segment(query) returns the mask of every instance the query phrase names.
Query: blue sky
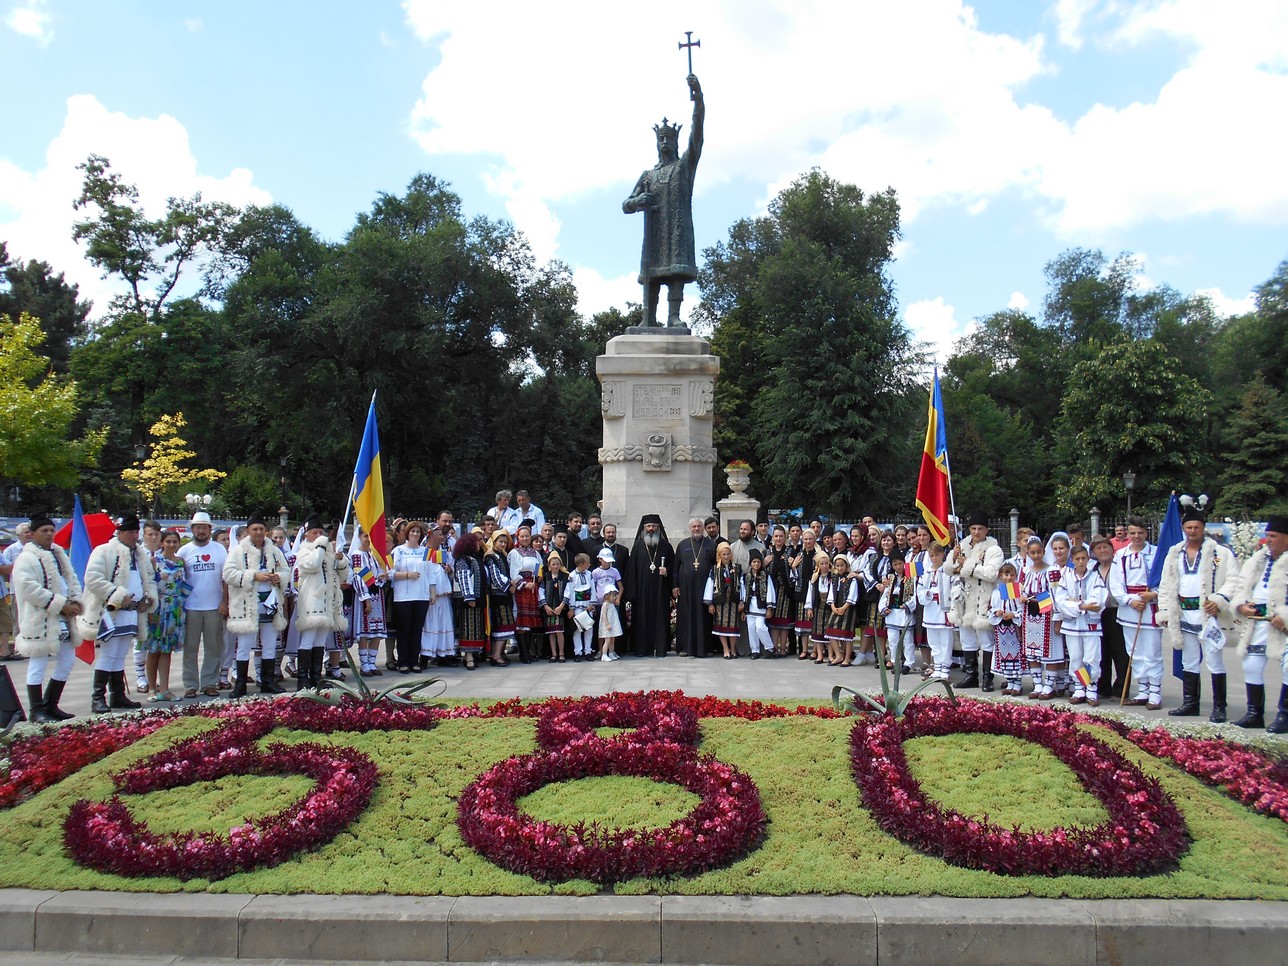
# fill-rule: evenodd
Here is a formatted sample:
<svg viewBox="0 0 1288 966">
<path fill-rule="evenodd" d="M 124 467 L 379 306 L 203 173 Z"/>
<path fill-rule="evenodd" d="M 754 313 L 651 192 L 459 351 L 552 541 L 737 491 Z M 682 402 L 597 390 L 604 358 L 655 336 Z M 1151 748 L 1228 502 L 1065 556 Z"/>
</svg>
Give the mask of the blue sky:
<svg viewBox="0 0 1288 966">
<path fill-rule="evenodd" d="M 1141 258 L 1141 284 L 1210 292 L 1222 313 L 1248 309 L 1250 292 L 1288 255 L 1288 179 L 1282 178 L 1282 122 L 1288 103 L 1288 5 L 1267 0 L 1051 0 L 861 2 L 654 2 L 644 17 L 636 5 L 404 2 L 85 3 L 68 0 L 0 0 L 0 57 L 10 81 L 0 153 L 0 234 L 16 257 L 46 259 L 104 307 L 110 292 L 69 239 L 79 160 L 102 153 L 158 208 L 166 196 L 196 191 L 241 204 L 279 202 L 328 238 L 340 238 L 381 191 L 400 193 L 417 171 L 451 181 L 467 213 L 510 219 L 525 233 L 539 259 L 559 258 L 573 268 L 585 313 L 634 299 L 641 221 L 621 214 L 620 202 L 655 156 L 651 127 L 663 115 L 689 123 L 684 58 L 675 45 L 687 29 L 703 42 L 693 61 L 708 98 L 707 145 L 699 171 L 695 215 L 700 250 L 724 238 L 733 220 L 762 213 L 774 193 L 814 165 L 872 192 L 894 185 L 904 208 L 903 240 L 892 273 L 908 325 L 943 354 L 973 319 L 1009 306 L 1040 308 L 1043 264 L 1072 245 L 1133 252 Z"/>
</svg>

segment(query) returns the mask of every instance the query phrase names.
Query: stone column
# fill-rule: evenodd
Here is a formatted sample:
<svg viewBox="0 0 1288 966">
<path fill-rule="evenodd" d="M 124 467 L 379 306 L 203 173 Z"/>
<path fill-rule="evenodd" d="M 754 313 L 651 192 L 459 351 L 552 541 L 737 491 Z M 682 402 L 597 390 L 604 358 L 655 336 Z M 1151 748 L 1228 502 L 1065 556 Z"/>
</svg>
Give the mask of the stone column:
<svg viewBox="0 0 1288 966">
<path fill-rule="evenodd" d="M 719 358 L 710 354 L 708 342 L 688 334 L 669 334 L 662 328 L 643 334 L 638 329 L 610 340 L 595 366 L 602 388 L 603 444 L 597 456 L 603 471 L 603 519 L 617 525 L 622 543 L 632 543 L 641 515 L 659 513 L 673 542 L 687 534 L 688 518 L 709 516 L 713 509 L 712 471 L 717 459 L 712 440 L 714 386 L 719 370 Z"/>
<path fill-rule="evenodd" d="M 729 495 L 716 503 L 725 536 L 731 543 L 738 538 L 739 525 L 746 519 L 755 524 L 760 506 L 759 502 L 746 494 L 749 483 L 751 472 L 749 468 L 736 468 L 726 467 L 725 472 L 730 491 Z"/>
</svg>

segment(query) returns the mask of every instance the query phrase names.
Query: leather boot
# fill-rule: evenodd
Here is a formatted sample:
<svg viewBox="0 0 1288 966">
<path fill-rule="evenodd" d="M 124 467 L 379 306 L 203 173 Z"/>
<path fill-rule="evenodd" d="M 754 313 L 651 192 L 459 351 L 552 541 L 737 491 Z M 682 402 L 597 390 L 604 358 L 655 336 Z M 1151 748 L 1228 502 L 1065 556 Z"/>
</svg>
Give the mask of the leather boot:
<svg viewBox="0 0 1288 966">
<path fill-rule="evenodd" d="M 111 709 L 106 700 L 106 695 L 109 673 L 95 668 L 91 696 L 91 709 L 94 714 L 101 714 L 108 713 Z"/>
<path fill-rule="evenodd" d="M 108 682 L 110 695 L 109 700 L 109 707 L 113 710 L 130 710 L 142 708 L 141 704 L 130 699 L 126 695 L 126 689 L 124 671 L 109 672 L 109 678 Z"/>
<path fill-rule="evenodd" d="M 992 671 L 992 666 L 993 652 L 987 651 L 981 651 L 982 670 L 981 677 L 981 692 L 993 692 L 995 689 L 994 678 Z"/>
<path fill-rule="evenodd" d="M 1226 705 L 1227 695 L 1226 685 L 1227 681 L 1225 674 L 1212 674 L 1213 708 L 1208 720 L 1212 723 L 1225 723 L 1227 711 Z"/>
<path fill-rule="evenodd" d="M 1282 685 L 1276 718 L 1266 729 L 1268 733 L 1279 734 L 1288 733 L 1288 685 Z"/>
<path fill-rule="evenodd" d="M 330 686 L 325 675 L 326 653 L 325 647 L 314 647 L 311 653 L 310 670 L 311 686 L 316 690 L 321 690 Z"/>
<path fill-rule="evenodd" d="M 966 676 L 956 687 L 964 689 L 971 688 L 978 688 L 980 684 L 978 654 L 977 650 L 969 652 L 963 652 L 963 663 Z"/>
<path fill-rule="evenodd" d="M 1232 723 L 1237 726 L 1248 729 L 1257 728 L 1264 728 L 1264 707 L 1265 689 L 1264 685 L 1245 684 L 1247 699 L 1248 710 L 1245 716 Z"/>
<path fill-rule="evenodd" d="M 1192 672 L 1184 671 L 1183 676 L 1183 698 L 1181 707 L 1167 711 L 1169 716 L 1177 717 L 1199 716 L 1200 710 L 1201 676 L 1200 672 Z"/>
<path fill-rule="evenodd" d="M 29 700 L 29 707 L 28 720 L 32 723 L 50 723 L 56 720 L 46 713 L 42 690 L 39 685 L 27 685 Z"/>
<path fill-rule="evenodd" d="M 296 657 L 297 669 L 296 678 L 297 682 L 296 693 L 309 689 L 313 686 L 311 675 L 311 663 L 313 650 L 299 650 Z"/>
<path fill-rule="evenodd" d="M 45 713 L 51 718 L 56 721 L 68 720 L 74 718 L 74 714 L 64 711 L 58 707 L 66 682 L 51 678 L 47 684 L 44 693 L 44 705 Z"/>
<path fill-rule="evenodd" d="M 516 633 L 519 656 L 521 663 L 528 664 L 532 662 L 532 658 L 529 645 L 530 636 L 527 631 Z"/>
<path fill-rule="evenodd" d="M 284 693 L 284 689 L 278 684 L 275 673 L 276 667 L 276 659 L 266 658 L 261 658 L 259 676 L 259 689 L 261 694 L 279 694 Z"/>
<path fill-rule="evenodd" d="M 238 660 L 236 663 L 237 672 L 235 685 L 229 695 L 230 698 L 241 698 L 246 696 L 247 692 L 247 683 L 249 675 L 249 660 Z"/>
</svg>

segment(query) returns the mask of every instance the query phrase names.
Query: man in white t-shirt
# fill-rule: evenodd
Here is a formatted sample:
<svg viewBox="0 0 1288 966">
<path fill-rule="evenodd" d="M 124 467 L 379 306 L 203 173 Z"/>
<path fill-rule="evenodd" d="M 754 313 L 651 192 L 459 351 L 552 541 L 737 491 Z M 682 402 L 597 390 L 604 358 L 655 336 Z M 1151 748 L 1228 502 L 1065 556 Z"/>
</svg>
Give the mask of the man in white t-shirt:
<svg viewBox="0 0 1288 966">
<path fill-rule="evenodd" d="M 513 535 L 525 519 L 532 520 L 531 528 L 533 534 L 539 534 L 546 520 L 543 510 L 531 502 L 528 491 L 521 489 L 514 494 L 515 507 L 519 515 L 518 521 L 512 527 L 506 526 Z"/>
<path fill-rule="evenodd" d="M 224 623 L 228 614 L 228 595 L 222 576 L 228 550 L 211 538 L 212 528 L 210 514 L 197 511 L 190 524 L 193 540 L 177 552 L 185 564 L 185 579 L 192 589 L 185 603 L 185 639 L 183 653 L 184 698 L 195 698 L 199 692 L 212 697 L 219 697 L 218 683 L 224 640 Z M 203 648 L 198 673 L 198 646 Z"/>
</svg>

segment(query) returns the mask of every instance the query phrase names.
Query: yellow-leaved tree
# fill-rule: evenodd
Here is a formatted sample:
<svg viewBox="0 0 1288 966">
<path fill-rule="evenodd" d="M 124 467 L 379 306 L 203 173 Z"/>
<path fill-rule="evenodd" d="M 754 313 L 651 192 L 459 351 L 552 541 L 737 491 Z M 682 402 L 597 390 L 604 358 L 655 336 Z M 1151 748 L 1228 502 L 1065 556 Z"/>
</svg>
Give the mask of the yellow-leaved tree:
<svg viewBox="0 0 1288 966">
<path fill-rule="evenodd" d="M 227 476 L 224 472 L 212 469 L 196 469 L 182 464 L 197 455 L 179 434 L 187 424 L 182 412 L 163 414 L 149 429 L 149 434 L 155 439 L 146 458 L 121 472 L 121 478 L 133 489 L 140 493 L 147 504 L 155 506 L 159 497 L 167 490 L 184 486 L 198 480 L 212 482 Z"/>
</svg>

